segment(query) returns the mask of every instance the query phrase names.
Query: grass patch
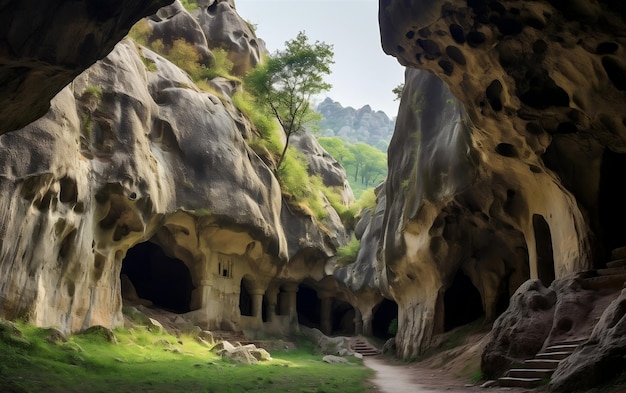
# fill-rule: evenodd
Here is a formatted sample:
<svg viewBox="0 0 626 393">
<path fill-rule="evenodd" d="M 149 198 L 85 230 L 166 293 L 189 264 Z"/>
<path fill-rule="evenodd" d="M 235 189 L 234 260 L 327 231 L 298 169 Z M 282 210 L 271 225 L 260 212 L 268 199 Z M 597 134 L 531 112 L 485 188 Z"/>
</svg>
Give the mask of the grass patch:
<svg viewBox="0 0 626 393">
<path fill-rule="evenodd" d="M 345 246 L 339 248 L 336 253 L 337 259 L 337 264 L 340 266 L 346 266 L 350 264 L 355 262 L 360 248 L 360 242 L 353 234 L 350 242 Z"/>
<path fill-rule="evenodd" d="M 353 365 L 335 364 L 331 365 L 321 361 L 321 356 L 313 354 L 308 347 L 272 353 L 273 360 L 253 365 L 239 365 L 224 361 L 190 336 L 176 337 L 164 332 L 149 331 L 141 325 L 131 329 L 118 329 L 114 331 L 117 343 L 112 343 L 100 333 L 72 335 L 66 342 L 49 340 L 50 331 L 25 324 L 17 323 L 18 332 L 6 331 L 0 333 L 0 386 L 14 392 L 79 392 L 83 393 L 100 392 L 132 393 L 141 392 L 205 392 L 228 393 L 251 392 L 292 392 L 363 393 L 366 389 L 366 379 L 371 373 L 360 360 L 352 359 Z"/>
</svg>

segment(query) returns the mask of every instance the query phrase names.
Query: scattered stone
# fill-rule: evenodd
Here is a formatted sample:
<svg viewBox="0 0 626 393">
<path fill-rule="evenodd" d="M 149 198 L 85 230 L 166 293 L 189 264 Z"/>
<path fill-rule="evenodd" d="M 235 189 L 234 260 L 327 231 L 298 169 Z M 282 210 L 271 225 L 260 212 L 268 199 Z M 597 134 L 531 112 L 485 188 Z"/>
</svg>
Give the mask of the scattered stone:
<svg viewBox="0 0 626 393">
<path fill-rule="evenodd" d="M 113 331 L 106 327 L 99 325 L 94 325 L 83 331 L 81 334 L 87 335 L 100 336 L 108 342 L 117 344 L 117 339 Z"/>
<path fill-rule="evenodd" d="M 342 357 L 333 355 L 325 355 L 322 360 L 327 363 L 332 364 L 345 364 L 349 363 L 348 360 Z"/>
<path fill-rule="evenodd" d="M 152 318 L 148 318 L 148 330 L 150 331 L 159 332 L 163 331 L 163 326 L 160 322 L 155 319 Z"/>
</svg>

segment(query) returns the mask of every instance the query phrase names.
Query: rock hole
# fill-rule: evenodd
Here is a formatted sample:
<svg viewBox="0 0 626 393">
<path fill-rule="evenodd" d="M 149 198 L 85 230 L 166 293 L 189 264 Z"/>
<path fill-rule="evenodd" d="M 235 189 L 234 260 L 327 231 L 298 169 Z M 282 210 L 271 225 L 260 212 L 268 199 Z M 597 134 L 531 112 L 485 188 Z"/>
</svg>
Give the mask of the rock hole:
<svg viewBox="0 0 626 393">
<path fill-rule="evenodd" d="M 517 153 L 515 148 L 512 144 L 506 143 L 499 143 L 496 147 L 496 152 L 501 155 L 507 157 L 517 157 Z"/>
<path fill-rule="evenodd" d="M 419 36 L 423 38 L 428 38 L 431 34 L 430 30 L 427 28 L 423 28 L 418 31 Z"/>
<path fill-rule="evenodd" d="M 569 95 L 560 87 L 555 84 L 552 80 L 548 78 L 549 82 L 543 84 L 539 83 L 532 84 L 529 90 L 519 96 L 520 100 L 525 104 L 536 109 L 546 109 L 551 106 L 564 107 L 569 106 Z"/>
<path fill-rule="evenodd" d="M 596 54 L 601 55 L 611 54 L 616 52 L 619 48 L 618 44 L 614 42 L 603 42 L 599 44 L 598 44 L 596 48 Z"/>
<path fill-rule="evenodd" d="M 543 133 L 543 129 L 539 124 L 532 122 L 528 122 L 525 127 L 526 131 L 532 134 L 537 135 Z"/>
<path fill-rule="evenodd" d="M 544 54 L 547 50 L 548 46 L 546 42 L 543 40 L 539 39 L 533 43 L 533 52 L 536 54 L 540 55 Z"/>
<path fill-rule="evenodd" d="M 455 46 L 449 46 L 447 47 L 446 48 L 446 54 L 454 61 L 458 64 L 462 65 L 466 65 L 466 60 L 464 55 L 460 49 Z"/>
<path fill-rule="evenodd" d="M 523 24 L 516 18 L 508 17 L 504 17 L 500 18 L 496 17 L 491 20 L 496 26 L 501 34 L 506 36 L 509 35 L 516 35 L 522 32 L 523 28 Z"/>
<path fill-rule="evenodd" d="M 92 281 L 95 282 L 99 281 L 103 274 L 105 265 L 106 258 L 102 255 L 98 253 L 96 253 L 94 257 L 94 267 L 92 271 Z"/>
<path fill-rule="evenodd" d="M 66 288 L 67 294 L 69 297 L 73 297 L 75 293 L 75 284 L 73 281 L 69 280 L 66 284 Z"/>
<path fill-rule="evenodd" d="M 626 207 L 622 187 L 624 180 L 624 173 L 626 173 L 626 154 L 614 152 L 606 147 L 602 155 L 602 161 L 600 167 L 600 175 L 597 201 L 601 239 L 601 243 L 607 255 L 615 248 L 623 246 L 626 238 Z"/>
<path fill-rule="evenodd" d="M 503 89 L 500 81 L 496 79 L 492 81 L 486 90 L 486 96 L 492 108 L 496 111 L 501 111 L 503 106 L 501 100 L 501 94 Z"/>
<path fill-rule="evenodd" d="M 456 24 L 452 24 L 449 26 L 449 30 L 452 37 L 457 43 L 461 44 L 465 43 L 466 39 L 465 38 L 465 34 L 462 27 L 460 25 Z"/>
<path fill-rule="evenodd" d="M 407 39 L 413 39 L 415 35 L 415 32 L 413 31 L 408 31 L 405 35 Z"/>
<path fill-rule="evenodd" d="M 77 231 L 78 230 L 74 229 L 62 240 L 59 250 L 58 255 L 58 260 L 62 260 L 66 258 L 71 255 L 74 249 L 76 241 Z"/>
<path fill-rule="evenodd" d="M 253 316 L 253 302 L 254 300 L 251 293 L 251 288 L 253 284 L 253 280 L 248 276 L 244 276 L 241 281 L 240 284 L 239 309 L 241 316 Z"/>
<path fill-rule="evenodd" d="M 573 326 L 573 322 L 571 319 L 567 318 L 561 318 L 557 323 L 557 328 L 562 334 L 571 330 Z"/>
<path fill-rule="evenodd" d="M 440 56 L 441 55 L 441 51 L 438 44 L 435 41 L 431 40 L 426 40 L 418 39 L 417 44 L 423 49 L 426 54 L 426 58 L 432 59 Z"/>
<path fill-rule="evenodd" d="M 219 1 L 215 0 L 212 4 L 207 7 L 207 12 L 212 15 L 214 15 L 217 13 L 217 9 L 219 2 Z"/>
<path fill-rule="evenodd" d="M 602 58 L 602 64 L 609 78 L 612 83 L 618 90 L 622 91 L 626 91 L 626 66 L 619 61 L 615 58 L 610 56 L 606 56 Z"/>
<path fill-rule="evenodd" d="M 535 165 L 531 165 L 533 164 L 529 165 L 529 167 L 531 171 L 531 172 L 536 173 L 540 173 L 542 172 L 541 168 Z"/>
<path fill-rule="evenodd" d="M 403 53 L 405 50 L 402 46 L 398 45 L 397 47 L 397 51 L 400 53 Z"/>
<path fill-rule="evenodd" d="M 444 60 L 440 60 L 438 63 L 439 67 L 440 66 L 443 71 L 445 75 L 451 76 L 453 73 L 454 69 L 454 65 L 450 61 Z"/>
<path fill-rule="evenodd" d="M 481 44 L 485 42 L 486 38 L 485 34 L 481 32 L 477 31 L 472 31 L 467 34 L 467 41 L 470 46 L 475 48 L 476 47 L 480 46 Z"/>
<path fill-rule="evenodd" d="M 59 180 L 60 189 L 59 198 L 62 203 L 68 203 L 75 204 L 78 199 L 78 193 L 76 181 L 68 176 L 66 176 Z"/>
<path fill-rule="evenodd" d="M 578 131 L 576 124 L 572 122 L 561 122 L 557 127 L 555 134 L 568 134 L 577 133 Z"/>
</svg>

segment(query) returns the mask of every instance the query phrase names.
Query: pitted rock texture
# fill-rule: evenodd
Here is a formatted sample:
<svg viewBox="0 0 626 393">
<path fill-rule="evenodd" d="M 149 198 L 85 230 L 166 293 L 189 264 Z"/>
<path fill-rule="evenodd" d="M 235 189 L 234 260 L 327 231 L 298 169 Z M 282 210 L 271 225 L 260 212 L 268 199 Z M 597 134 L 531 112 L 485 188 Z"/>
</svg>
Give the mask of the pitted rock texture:
<svg viewBox="0 0 626 393">
<path fill-rule="evenodd" d="M 509 307 L 495 322 L 481 358 L 481 369 L 488 378 L 500 377 L 510 365 L 532 358 L 544 348 L 560 343 L 589 340 L 559 365 L 551 383 L 565 390 L 584 390 L 607 381 L 601 378 L 615 377 L 620 358 L 624 352 L 624 345 L 618 322 L 625 313 L 619 308 L 624 296 L 619 288 L 594 288 L 589 286 L 587 280 L 597 278 L 592 271 L 583 271 L 556 280 L 547 288 L 538 280 L 529 280 L 520 287 L 513 296 Z"/>
<path fill-rule="evenodd" d="M 240 283 L 245 282 L 251 293 L 265 291 L 272 280 L 288 275 L 294 284 L 314 273 L 316 281 L 328 276 L 324 271 L 326 260 L 345 239 L 339 219 L 333 233 L 343 233 L 343 237 L 333 238 L 312 219 L 294 214 L 290 228 L 284 227 L 285 209 L 277 179 L 263 161 L 248 146 L 245 139 L 255 134 L 250 124 L 233 106 L 228 96 L 219 97 L 198 89 L 185 73 L 157 54 L 125 39 L 106 57 L 80 75 L 53 100 L 49 113 L 26 128 L 0 136 L 0 205 L 2 213 L 0 231 L 0 315 L 7 318 L 25 317 L 39 325 L 56 326 L 64 332 L 81 330 L 94 325 L 113 327 L 122 324 L 120 271 L 131 246 L 161 247 L 161 268 L 170 260 L 178 261 L 176 269 L 165 273 L 161 291 L 177 285 L 175 272 L 188 271 L 188 305 L 193 320 L 209 329 L 220 328 L 226 322 L 233 328 L 256 322 L 240 318 L 239 301 Z M 299 232 L 308 236 L 306 244 L 292 244 L 290 239 Z M 287 272 L 285 268 L 290 256 L 306 253 L 300 260 L 295 256 Z"/>
<path fill-rule="evenodd" d="M 446 310 L 455 307 L 445 295 L 455 287 L 459 272 L 468 277 L 479 294 L 487 319 L 493 319 L 506 308 L 507 299 L 528 277 L 539 278 L 547 286 L 554 279 L 601 264 L 601 257 L 625 238 L 623 222 L 626 209 L 615 195 L 615 183 L 625 168 L 626 94 L 621 81 L 624 76 L 624 6 L 616 2 L 584 2 L 466 1 L 418 1 L 380 0 L 379 18 L 383 50 L 409 68 L 395 130 L 389 149 L 389 165 L 381 289 L 399 304 L 398 355 L 407 357 L 423 352 L 433 334 L 448 328 Z"/>
<path fill-rule="evenodd" d="M 7 0 L 0 3 L 0 22 L 3 27 L 0 32 L 0 105 L 3 109 L 0 115 L 0 134 L 20 128 L 44 115 L 50 106 L 50 100 L 65 86 L 85 69 L 108 54 L 127 33 L 134 23 L 144 16 L 154 13 L 159 7 L 169 4 L 172 0 L 147 1 L 143 0 L 91 1 L 72 1 L 57 0 L 43 2 L 31 0 Z"/>
<path fill-rule="evenodd" d="M 594 329 L 588 342 L 584 344 L 561 363 L 551 378 L 550 389 L 554 391 L 589 391 L 595 386 L 602 385 L 619 375 L 626 367 L 626 289 L 623 289 L 605 310 Z"/>
</svg>

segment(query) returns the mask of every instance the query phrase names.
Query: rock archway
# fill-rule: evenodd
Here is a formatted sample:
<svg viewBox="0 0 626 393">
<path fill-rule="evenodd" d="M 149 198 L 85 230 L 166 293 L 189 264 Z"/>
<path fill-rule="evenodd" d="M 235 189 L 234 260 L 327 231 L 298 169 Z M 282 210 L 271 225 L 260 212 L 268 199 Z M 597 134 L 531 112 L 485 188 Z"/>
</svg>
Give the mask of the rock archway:
<svg viewBox="0 0 626 393">
<path fill-rule="evenodd" d="M 543 216 L 536 214 L 533 217 L 533 226 L 535 234 L 537 257 L 537 276 L 542 281 L 543 285 L 547 287 L 554 281 L 555 277 L 554 259 L 552 243 L 552 239 L 549 226 Z"/>
<path fill-rule="evenodd" d="M 484 316 L 483 302 L 480 293 L 471 280 L 462 270 L 458 270 L 451 285 L 446 291 L 444 295 L 444 333 L 455 328 L 472 322 Z"/>
<path fill-rule="evenodd" d="M 304 284 L 300 284 L 298 290 L 296 300 L 296 306 L 299 324 L 312 328 L 321 329 L 321 306 L 320 301 L 317 295 L 317 291 L 310 286 Z"/>
<path fill-rule="evenodd" d="M 127 280 L 122 276 L 126 276 L 134 288 L 134 292 L 131 288 L 123 288 L 123 297 L 134 297 L 135 291 L 137 297 L 151 301 L 154 305 L 176 313 L 183 313 L 191 311 L 191 298 L 194 287 L 189 269 L 181 260 L 168 256 L 160 246 L 152 242 L 148 241 L 136 245 L 128 250 L 122 262 L 121 274 L 123 283 Z"/>
</svg>

